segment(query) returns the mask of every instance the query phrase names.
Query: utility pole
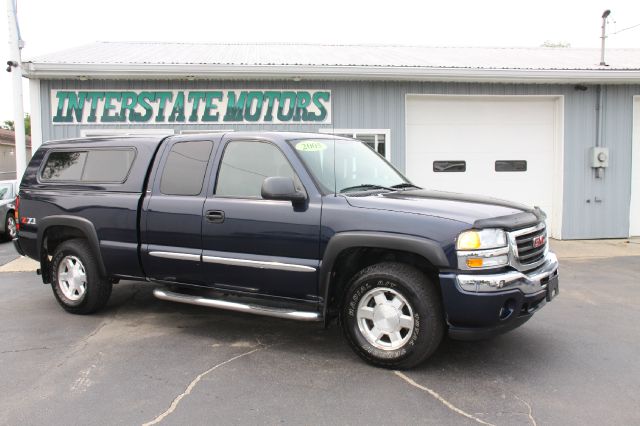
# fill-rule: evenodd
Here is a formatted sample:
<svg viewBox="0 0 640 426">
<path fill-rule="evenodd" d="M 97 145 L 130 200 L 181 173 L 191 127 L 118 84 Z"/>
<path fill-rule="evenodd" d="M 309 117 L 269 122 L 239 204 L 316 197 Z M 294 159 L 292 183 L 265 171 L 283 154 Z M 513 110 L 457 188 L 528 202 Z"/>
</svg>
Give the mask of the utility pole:
<svg viewBox="0 0 640 426">
<path fill-rule="evenodd" d="M 611 11 L 607 9 L 603 12 L 602 19 L 602 25 L 601 30 L 602 28 L 601 39 L 601 55 L 600 66 L 608 66 L 605 62 L 605 49 L 606 29 L 606 25 L 607 17 L 610 15 Z"/>
<path fill-rule="evenodd" d="M 7 11 L 9 35 L 10 59 L 7 63 L 7 71 L 12 73 L 13 91 L 13 100 L 15 139 L 16 171 L 16 179 L 20 182 L 26 168 L 26 142 L 24 120 L 23 93 L 22 92 L 22 73 L 21 50 L 24 44 L 21 38 L 17 19 L 16 0 L 7 0 Z"/>
</svg>

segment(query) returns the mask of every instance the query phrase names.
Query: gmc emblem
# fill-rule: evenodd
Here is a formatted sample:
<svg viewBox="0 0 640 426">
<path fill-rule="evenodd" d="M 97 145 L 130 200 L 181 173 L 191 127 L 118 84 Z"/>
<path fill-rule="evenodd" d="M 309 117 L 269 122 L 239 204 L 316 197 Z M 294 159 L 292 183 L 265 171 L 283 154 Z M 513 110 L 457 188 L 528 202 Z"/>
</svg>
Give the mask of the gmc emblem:
<svg viewBox="0 0 640 426">
<path fill-rule="evenodd" d="M 533 242 L 533 248 L 537 248 L 545 244 L 546 237 L 545 235 L 542 235 L 534 237 Z"/>
</svg>

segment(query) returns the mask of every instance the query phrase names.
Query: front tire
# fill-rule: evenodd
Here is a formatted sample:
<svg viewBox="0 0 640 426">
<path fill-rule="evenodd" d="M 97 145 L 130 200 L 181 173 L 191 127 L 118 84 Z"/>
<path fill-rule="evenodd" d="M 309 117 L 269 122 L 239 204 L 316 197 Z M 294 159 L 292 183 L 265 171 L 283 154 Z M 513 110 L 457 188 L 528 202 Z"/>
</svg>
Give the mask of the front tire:
<svg viewBox="0 0 640 426">
<path fill-rule="evenodd" d="M 358 273 L 351 281 L 347 289 L 341 312 L 341 322 L 344 334 L 354 351 L 367 362 L 379 367 L 399 369 L 411 368 L 426 360 L 438 347 L 443 337 L 445 326 L 440 298 L 435 286 L 423 272 L 410 265 L 392 262 L 386 262 L 369 266 Z"/>
<path fill-rule="evenodd" d="M 112 286 L 111 281 L 100 275 L 98 264 L 97 260 L 86 240 L 82 239 L 74 239 L 63 242 L 55 249 L 50 263 L 53 293 L 59 304 L 68 312 L 81 315 L 94 313 L 104 307 L 108 301 L 111 294 Z"/>
</svg>

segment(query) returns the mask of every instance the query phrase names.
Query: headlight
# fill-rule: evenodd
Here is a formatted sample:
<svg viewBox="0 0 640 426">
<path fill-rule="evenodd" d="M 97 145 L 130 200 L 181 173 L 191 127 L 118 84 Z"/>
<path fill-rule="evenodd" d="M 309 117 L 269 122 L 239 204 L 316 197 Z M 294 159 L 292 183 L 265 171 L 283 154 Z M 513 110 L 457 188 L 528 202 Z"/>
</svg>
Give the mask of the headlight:
<svg viewBox="0 0 640 426">
<path fill-rule="evenodd" d="M 484 269 L 496 268 L 508 265 L 508 248 L 506 234 L 502 229 L 485 229 L 483 230 L 473 230 L 462 232 L 459 236 L 456 243 L 458 262 L 458 267 L 465 270 Z"/>
<path fill-rule="evenodd" d="M 506 247 L 507 244 L 506 235 L 504 231 L 500 229 L 485 229 L 481 230 L 472 230 L 463 232 L 458 236 L 456 247 L 459 250 L 473 250 Z"/>
</svg>

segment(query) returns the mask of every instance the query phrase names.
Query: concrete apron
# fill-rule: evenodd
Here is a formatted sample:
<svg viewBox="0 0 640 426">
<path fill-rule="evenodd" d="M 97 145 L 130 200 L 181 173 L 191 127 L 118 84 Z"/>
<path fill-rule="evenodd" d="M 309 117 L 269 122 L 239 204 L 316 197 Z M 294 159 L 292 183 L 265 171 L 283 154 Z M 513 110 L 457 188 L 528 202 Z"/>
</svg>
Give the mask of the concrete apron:
<svg viewBox="0 0 640 426">
<path fill-rule="evenodd" d="M 559 259 L 588 259 L 617 257 L 636 256 L 640 256 L 640 238 L 635 238 L 628 239 L 614 239 L 592 240 L 550 240 L 551 250 L 556 253 Z"/>
</svg>

